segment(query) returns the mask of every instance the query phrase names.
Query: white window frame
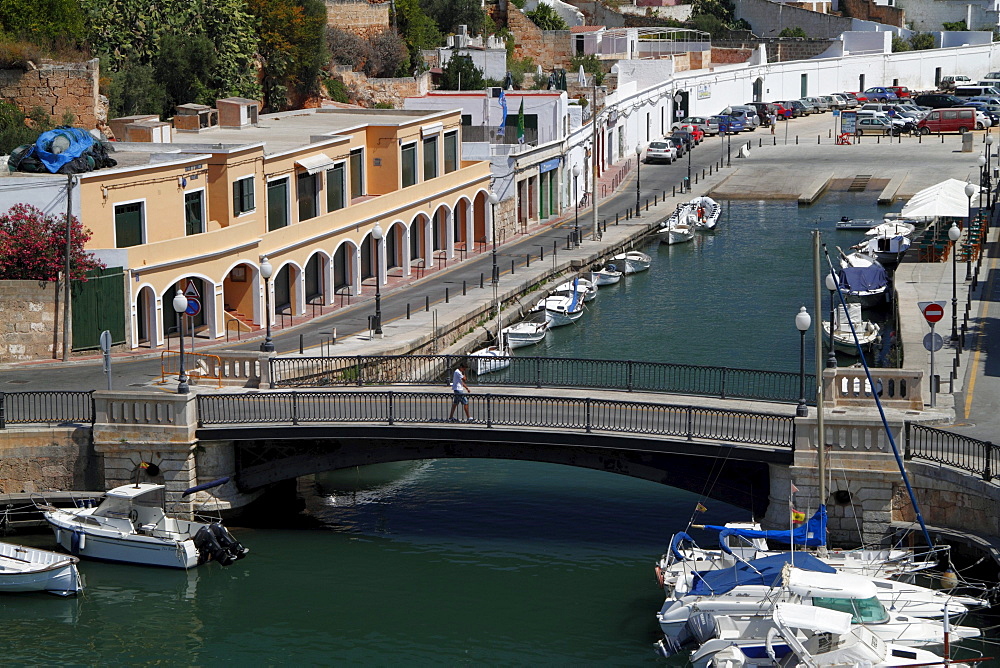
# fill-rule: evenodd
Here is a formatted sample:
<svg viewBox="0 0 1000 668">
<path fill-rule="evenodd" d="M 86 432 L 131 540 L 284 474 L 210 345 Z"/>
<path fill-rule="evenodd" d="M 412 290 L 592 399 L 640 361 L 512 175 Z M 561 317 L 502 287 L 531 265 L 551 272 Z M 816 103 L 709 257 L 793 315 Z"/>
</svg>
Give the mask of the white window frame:
<svg viewBox="0 0 1000 668">
<path fill-rule="evenodd" d="M 248 176 L 237 178 L 232 181 L 232 188 L 230 192 L 230 197 L 233 198 L 233 190 L 238 182 L 249 180 L 253 183 L 254 188 L 253 192 L 254 208 L 238 212 L 235 209 L 235 200 L 233 200 L 234 207 L 233 214 L 234 218 L 238 218 L 246 215 L 255 213 L 258 205 L 258 195 L 256 192 L 256 182 L 255 175 L 248 175 Z"/>
<path fill-rule="evenodd" d="M 415 141 L 406 143 L 400 145 L 400 183 L 402 188 L 410 187 L 421 183 L 421 174 L 422 170 L 421 159 L 422 153 L 420 149 L 420 142 Z M 410 148 L 413 148 L 414 160 L 414 183 L 408 185 L 404 183 L 403 173 L 404 163 L 404 151 Z"/>
<path fill-rule="evenodd" d="M 185 236 L 195 236 L 198 234 L 203 234 L 207 232 L 207 226 L 208 222 L 207 217 L 207 188 L 203 187 L 184 191 L 184 201 L 182 205 L 184 208 L 185 218 L 184 222 L 185 228 Z M 201 211 L 202 231 L 189 235 L 187 232 L 186 209 L 186 197 L 197 192 L 201 192 Z"/>
</svg>

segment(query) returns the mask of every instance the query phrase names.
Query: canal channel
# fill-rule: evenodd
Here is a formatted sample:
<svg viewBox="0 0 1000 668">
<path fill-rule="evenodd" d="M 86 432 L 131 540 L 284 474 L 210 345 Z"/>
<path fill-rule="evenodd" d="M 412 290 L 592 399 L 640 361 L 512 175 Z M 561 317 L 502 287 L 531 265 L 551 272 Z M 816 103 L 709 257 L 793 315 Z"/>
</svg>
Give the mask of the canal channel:
<svg viewBox="0 0 1000 668">
<path fill-rule="evenodd" d="M 697 520 L 718 523 L 747 517 L 744 511 L 686 492 L 607 473 L 526 462 L 487 460 L 439 460 L 320 475 L 298 481 L 310 523 L 292 525 L 288 521 L 233 529 L 252 554 L 225 570 L 214 564 L 186 573 L 98 563 L 82 564 L 88 592 L 77 600 L 22 596 L 1 598 L 5 620 L 1 631 L 7 664 L 159 663 L 193 665 L 355 664 L 360 665 L 560 665 L 627 666 L 657 663 L 651 648 L 658 631 L 654 616 L 664 599 L 654 582 L 652 566 L 674 532 L 686 528 L 699 501 L 708 508 Z M 578 324 L 554 330 L 543 344 L 518 353 L 561 357 L 629 359 L 798 371 L 799 339 L 793 318 L 802 304 L 813 312 L 810 231 L 820 227 L 828 244 L 848 249 L 863 233 L 833 231 L 841 216 L 879 218 L 870 193 L 831 193 L 810 208 L 784 202 L 726 202 L 718 230 L 683 246 L 647 246 L 654 261 L 650 270 L 603 290 Z M 24 541 L 48 546 L 50 536 L 27 536 Z M 807 369 L 812 369 L 812 348 L 807 346 Z"/>
</svg>

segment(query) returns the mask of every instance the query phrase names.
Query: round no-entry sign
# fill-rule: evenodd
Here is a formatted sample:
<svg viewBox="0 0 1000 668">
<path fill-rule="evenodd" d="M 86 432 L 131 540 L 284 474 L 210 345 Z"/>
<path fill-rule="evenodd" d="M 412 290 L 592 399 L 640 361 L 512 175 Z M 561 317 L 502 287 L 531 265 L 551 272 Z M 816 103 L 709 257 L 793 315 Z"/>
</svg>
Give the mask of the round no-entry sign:
<svg viewBox="0 0 1000 668">
<path fill-rule="evenodd" d="M 937 303 L 929 303 L 923 310 L 923 314 L 928 323 L 935 323 L 941 320 L 944 315 L 944 307 Z"/>
</svg>

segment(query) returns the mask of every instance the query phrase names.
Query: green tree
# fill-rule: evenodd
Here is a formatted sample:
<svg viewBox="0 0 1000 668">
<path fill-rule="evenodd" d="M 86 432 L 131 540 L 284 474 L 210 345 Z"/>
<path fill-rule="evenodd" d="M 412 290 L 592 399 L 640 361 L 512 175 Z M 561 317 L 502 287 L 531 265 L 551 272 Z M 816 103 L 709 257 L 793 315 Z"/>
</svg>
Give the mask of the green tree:
<svg viewBox="0 0 1000 668">
<path fill-rule="evenodd" d="M 216 54 L 214 45 L 205 35 L 169 35 L 162 38 L 160 45 L 160 54 L 154 69 L 156 80 L 164 89 L 163 116 L 171 116 L 177 105 L 191 102 L 212 105 L 216 92 L 210 84 L 216 65 Z"/>
<path fill-rule="evenodd" d="M 929 33 L 917 33 L 911 37 L 909 41 L 912 50 L 926 50 L 935 48 L 935 40 L 933 35 Z"/>
<path fill-rule="evenodd" d="M 806 32 L 800 27 L 790 28 L 786 28 L 782 29 L 778 36 L 780 38 L 806 38 L 807 36 Z"/>
<path fill-rule="evenodd" d="M 527 12 L 525 15 L 542 30 L 568 30 L 569 26 L 566 23 L 555 11 L 552 6 L 540 1 L 535 10 Z"/>
<path fill-rule="evenodd" d="M 571 60 L 570 67 L 567 73 L 567 77 L 576 76 L 581 65 L 583 66 L 585 73 L 596 75 L 596 81 L 597 85 L 602 85 L 605 75 L 602 68 L 601 62 L 594 53 L 582 56 L 574 56 Z"/>
<path fill-rule="evenodd" d="M 427 15 L 435 21 L 439 29 L 444 32 L 455 32 L 460 25 L 466 25 L 470 33 L 474 35 L 483 33 L 488 16 L 483 9 L 479 0 L 421 0 L 421 6 Z"/>
<path fill-rule="evenodd" d="M 419 54 L 421 50 L 436 47 L 442 43 L 441 35 L 435 23 L 425 14 L 417 0 L 394 0 L 395 18 L 398 30 L 408 49 L 410 61 L 408 65 L 413 68 L 423 61 Z"/>
<path fill-rule="evenodd" d="M 260 22 L 258 53 L 262 60 L 262 81 L 265 109 L 275 111 L 286 109 L 300 102 L 303 97 L 318 93 L 320 68 L 327 60 L 325 37 L 326 11 L 322 0 L 249 0 L 249 9 Z"/>
<path fill-rule="evenodd" d="M 911 47 L 909 41 L 901 37 L 894 35 L 892 38 L 892 47 L 891 45 L 892 52 L 901 52 L 910 51 Z"/>
<path fill-rule="evenodd" d="M 83 45 L 87 35 L 85 14 L 77 0 L 4 0 L 0 5 L 0 33 L 17 38 L 30 40 L 42 46 L 66 45 L 75 47 Z"/>
<path fill-rule="evenodd" d="M 448 62 L 442 71 L 439 88 L 443 90 L 482 90 L 486 84 L 482 71 L 474 65 L 471 57 L 462 55 L 455 55 Z"/>
<path fill-rule="evenodd" d="M 110 106 L 110 116 L 117 117 L 144 114 L 161 114 L 165 106 L 167 96 L 162 84 L 157 81 L 153 67 L 149 65 L 136 65 L 111 74 L 108 95 Z"/>
<path fill-rule="evenodd" d="M 350 99 L 349 98 L 348 91 L 345 85 L 341 80 L 335 79 L 327 79 L 325 82 L 328 96 L 335 101 L 343 103 L 349 103 Z"/>
<path fill-rule="evenodd" d="M 944 31 L 968 31 L 965 20 L 964 19 L 957 22 L 946 22 L 942 23 Z"/>
</svg>

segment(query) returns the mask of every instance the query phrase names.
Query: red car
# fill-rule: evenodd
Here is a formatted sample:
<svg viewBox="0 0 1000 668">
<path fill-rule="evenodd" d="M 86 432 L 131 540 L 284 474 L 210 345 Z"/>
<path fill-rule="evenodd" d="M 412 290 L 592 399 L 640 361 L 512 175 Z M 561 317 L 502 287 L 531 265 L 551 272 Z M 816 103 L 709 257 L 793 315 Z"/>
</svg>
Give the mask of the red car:
<svg viewBox="0 0 1000 668">
<path fill-rule="evenodd" d="M 850 92 L 850 94 L 854 96 L 857 100 L 859 104 L 863 104 L 869 101 L 868 96 L 861 92 Z"/>
<path fill-rule="evenodd" d="M 679 130 L 684 131 L 691 133 L 692 137 L 696 143 L 700 143 L 704 140 L 705 132 L 698 127 L 694 125 L 685 124 L 678 127 Z"/>
<path fill-rule="evenodd" d="M 776 108 L 776 116 L 780 119 L 787 120 L 796 116 L 794 108 L 788 107 L 782 102 L 774 102 L 772 103 Z"/>
<path fill-rule="evenodd" d="M 904 86 L 888 86 L 887 88 L 895 93 L 899 99 L 906 99 L 911 98 L 911 90 Z"/>
</svg>

